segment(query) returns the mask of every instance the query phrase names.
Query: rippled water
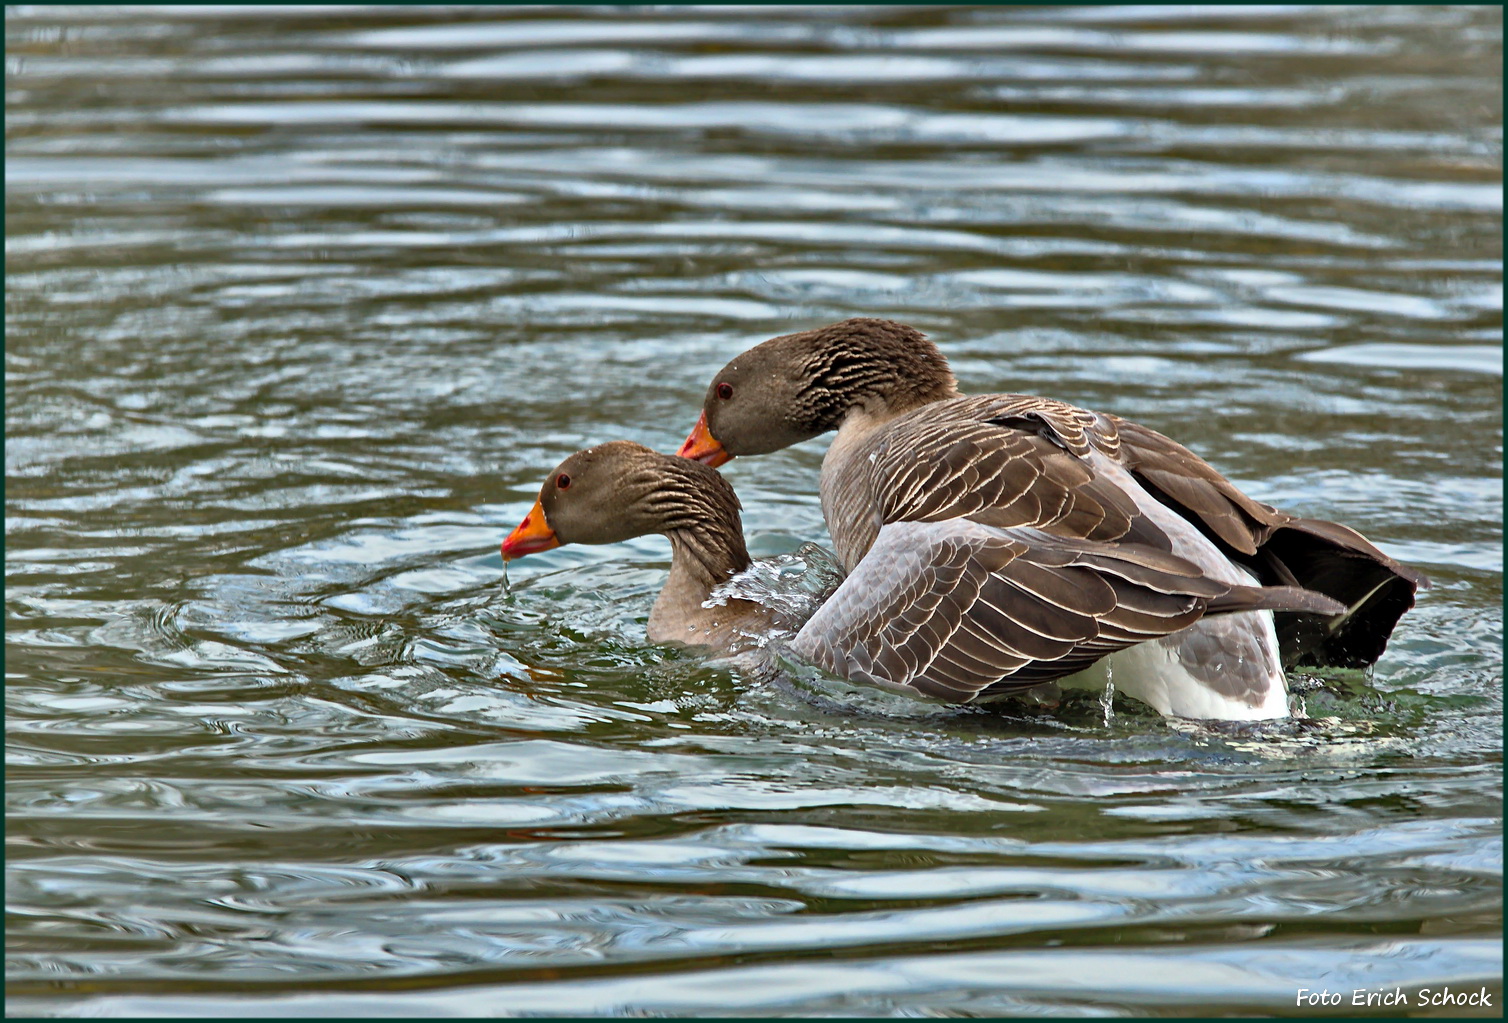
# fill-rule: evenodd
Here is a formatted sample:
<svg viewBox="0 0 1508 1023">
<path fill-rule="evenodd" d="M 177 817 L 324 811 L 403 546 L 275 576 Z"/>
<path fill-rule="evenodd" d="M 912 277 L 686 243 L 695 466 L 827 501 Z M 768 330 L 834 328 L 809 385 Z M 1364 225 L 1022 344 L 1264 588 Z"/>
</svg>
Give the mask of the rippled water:
<svg viewBox="0 0 1508 1023">
<path fill-rule="evenodd" d="M 7 8 L 6 364 L 9 993 L 15 1014 L 914 1014 L 1295 1012 L 1296 989 L 1487 988 L 1501 1002 L 1501 8 Z M 663 539 L 557 550 L 513 564 L 505 591 L 498 548 L 552 465 L 578 447 L 623 436 L 672 451 L 690 427 L 711 370 L 762 338 L 860 313 L 905 319 L 939 340 L 967 389 L 1041 392 L 1142 421 L 1189 443 L 1260 500 L 1352 524 L 1435 579 L 1374 672 L 1296 681 L 1315 723 L 1242 731 L 1181 726 L 1119 701 L 1108 718 L 1091 696 L 1048 711 L 963 712 L 798 676 L 776 685 L 644 640 L 644 622 L 669 560 Z M 755 555 L 790 554 L 825 535 L 815 496 L 822 441 L 730 466 Z"/>
</svg>

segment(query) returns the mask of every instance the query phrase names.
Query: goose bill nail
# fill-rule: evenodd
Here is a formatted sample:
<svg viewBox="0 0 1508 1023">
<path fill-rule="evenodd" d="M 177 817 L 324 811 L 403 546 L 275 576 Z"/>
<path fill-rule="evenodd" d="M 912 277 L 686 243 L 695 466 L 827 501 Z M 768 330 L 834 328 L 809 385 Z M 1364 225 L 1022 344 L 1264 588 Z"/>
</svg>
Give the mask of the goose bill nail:
<svg viewBox="0 0 1508 1023">
<path fill-rule="evenodd" d="M 678 456 L 701 462 L 713 468 L 721 466 L 733 458 L 711 434 L 708 428 L 705 411 L 703 412 L 694 428 L 678 452 Z"/>
<path fill-rule="evenodd" d="M 551 549 L 560 546 L 560 542 L 546 521 L 540 502 L 537 499 L 531 511 L 503 542 L 501 546 L 502 557 L 505 561 Z"/>
</svg>

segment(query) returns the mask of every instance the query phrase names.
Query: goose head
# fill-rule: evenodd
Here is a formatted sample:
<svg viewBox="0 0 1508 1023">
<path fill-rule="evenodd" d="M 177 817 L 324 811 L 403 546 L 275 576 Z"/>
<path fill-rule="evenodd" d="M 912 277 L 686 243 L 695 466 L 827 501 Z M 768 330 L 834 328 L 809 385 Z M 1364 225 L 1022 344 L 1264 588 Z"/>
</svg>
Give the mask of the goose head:
<svg viewBox="0 0 1508 1023">
<path fill-rule="evenodd" d="M 811 330 L 773 338 L 737 356 L 715 375 L 706 392 L 701 417 L 677 454 L 716 467 L 736 456 L 770 453 L 836 429 L 857 408 L 882 419 L 957 393 L 954 377 L 939 349 L 918 330 L 892 320 L 853 318 Z"/>
<path fill-rule="evenodd" d="M 725 577 L 748 566 L 749 560 L 742 538 L 739 503 L 729 483 L 716 471 L 698 463 L 665 455 L 629 441 L 615 441 L 577 452 L 563 461 L 549 474 L 532 509 L 500 546 L 505 561 L 568 544 L 609 544 L 651 534 L 669 535 L 677 551 L 684 549 L 703 562 L 710 575 Z"/>
<path fill-rule="evenodd" d="M 531 511 L 501 545 L 505 561 L 572 543 L 607 544 L 650 534 L 664 534 L 671 542 L 672 556 L 670 574 L 651 611 L 647 630 L 650 641 L 680 643 L 731 652 L 746 647 L 768 624 L 770 610 L 745 599 L 730 599 L 712 608 L 706 604 L 715 587 L 751 565 L 742 535 L 739 502 L 730 485 L 713 469 L 693 461 L 661 454 L 634 443 L 617 441 L 575 453 L 550 472 Z"/>
</svg>

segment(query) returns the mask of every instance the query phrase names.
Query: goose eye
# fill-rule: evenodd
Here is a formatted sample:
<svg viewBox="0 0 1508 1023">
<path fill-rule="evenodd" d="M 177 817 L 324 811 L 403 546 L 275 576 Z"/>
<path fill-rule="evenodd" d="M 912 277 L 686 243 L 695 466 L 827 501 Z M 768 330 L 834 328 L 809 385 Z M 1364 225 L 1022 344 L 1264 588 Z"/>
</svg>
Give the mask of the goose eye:
<svg viewBox="0 0 1508 1023">
<path fill-rule="evenodd" d="M 726 382 L 722 382 L 717 385 L 716 392 L 719 398 L 723 400 L 731 399 L 733 395 L 733 389 L 732 385 Z"/>
<path fill-rule="evenodd" d="M 565 490 L 569 488 L 571 484 L 571 478 L 568 474 L 562 473 L 557 476 L 555 483 L 558 490 Z"/>
</svg>

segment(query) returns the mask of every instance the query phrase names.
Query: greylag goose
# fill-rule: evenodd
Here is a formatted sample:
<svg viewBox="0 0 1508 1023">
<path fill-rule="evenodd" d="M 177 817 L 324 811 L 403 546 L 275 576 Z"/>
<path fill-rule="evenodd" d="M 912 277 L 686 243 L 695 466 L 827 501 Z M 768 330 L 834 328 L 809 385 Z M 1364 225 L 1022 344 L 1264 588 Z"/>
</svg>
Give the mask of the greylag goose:
<svg viewBox="0 0 1508 1023">
<path fill-rule="evenodd" d="M 662 454 L 619 440 L 571 455 L 549 475 L 532 510 L 501 544 L 505 561 L 570 543 L 605 544 L 657 532 L 671 539 L 672 561 L 669 577 L 651 612 L 647 631 L 651 642 L 673 641 L 733 654 L 752 647 L 773 627 L 800 628 L 790 646 L 821 664 L 831 662 L 830 651 L 847 651 L 849 678 L 891 686 L 888 665 L 895 654 L 906 658 L 945 639 L 942 626 L 956 627 L 958 615 L 936 605 L 967 593 L 1007 609 L 984 623 L 1018 649 L 1007 685 L 993 695 L 1034 686 L 1122 648 L 1182 629 L 1203 617 L 1267 607 L 1335 613 L 1341 606 L 1321 595 L 1290 587 L 1260 588 L 1211 579 L 1185 558 L 1134 543 L 1113 544 L 970 523 L 902 523 L 898 530 L 882 530 L 874 551 L 908 564 L 898 574 L 874 569 L 883 562 L 871 555 L 806 623 L 777 622 L 772 608 L 737 597 L 720 606 L 705 606 L 716 587 L 750 566 L 735 493 L 719 472 L 694 461 Z M 964 693 L 933 673 L 900 688 L 958 699 L 979 696 L 996 677 Z M 920 572 L 952 581 L 917 594 L 907 584 Z M 943 643 L 946 657 L 972 666 L 969 643 Z M 1076 606 L 1070 614 L 1039 595 L 1072 593 Z"/>
<path fill-rule="evenodd" d="M 1248 720 L 1289 715 L 1284 666 L 1366 666 L 1375 662 L 1425 577 L 1389 558 L 1353 529 L 1331 522 L 1296 517 L 1249 498 L 1189 449 L 1142 425 L 1047 398 L 1008 394 L 961 396 L 943 354 L 921 332 L 890 320 L 857 318 L 764 342 L 735 358 L 712 378 L 700 418 L 679 454 L 717 467 L 733 456 L 768 453 L 836 429 L 820 474 L 821 505 L 840 561 L 866 610 L 846 607 L 841 589 L 812 619 L 813 635 L 797 652 L 830 671 L 963 701 L 1055 678 L 1070 686 L 1099 687 L 1108 682 L 1170 716 Z M 1339 612 L 1300 607 L 1214 617 L 1168 629 L 1175 619 L 1145 620 L 1146 609 L 1119 588 L 1070 586 L 1047 574 L 1009 580 L 1009 564 L 1119 556 L 1126 549 L 1172 553 L 1220 585 L 1300 587 L 1332 597 Z"/>
<path fill-rule="evenodd" d="M 731 599 L 725 606 L 703 607 L 713 589 L 752 564 L 742 536 L 739 502 L 730 484 L 716 470 L 623 440 L 579 451 L 566 459 L 548 476 L 532 509 L 500 546 L 505 561 L 572 543 L 607 544 L 659 533 L 671 540 L 672 560 L 669 576 L 651 611 L 646 633 L 652 642 L 672 641 L 736 653 L 746 638 L 770 628 L 772 610 L 751 600 Z"/>
</svg>

